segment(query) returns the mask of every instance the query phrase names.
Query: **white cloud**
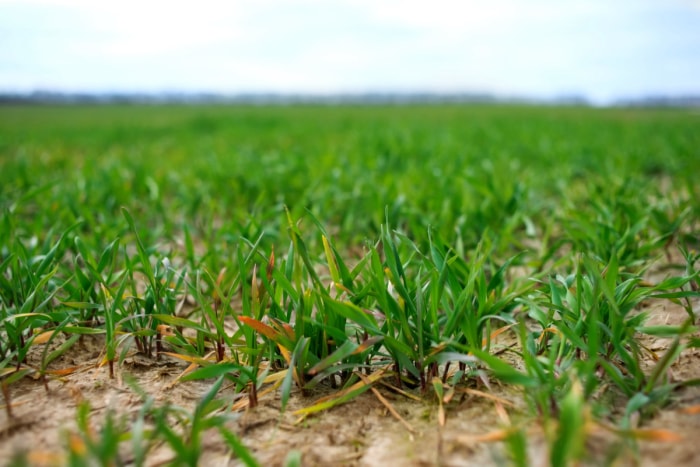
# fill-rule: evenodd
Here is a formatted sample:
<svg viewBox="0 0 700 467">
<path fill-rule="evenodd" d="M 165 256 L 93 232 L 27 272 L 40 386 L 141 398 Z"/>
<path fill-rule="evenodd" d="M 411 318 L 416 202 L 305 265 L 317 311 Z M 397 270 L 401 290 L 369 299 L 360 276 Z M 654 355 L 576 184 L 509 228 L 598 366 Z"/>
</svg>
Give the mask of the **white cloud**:
<svg viewBox="0 0 700 467">
<path fill-rule="evenodd" d="M 198 2 L 52 0 L 0 1 L 0 89 L 30 89 L 37 87 L 100 90 L 180 89 L 233 92 L 251 90 L 322 92 L 402 89 L 487 91 L 549 95 L 566 92 L 583 92 L 601 99 L 633 89 L 651 91 L 699 90 L 689 77 L 700 76 L 700 8 L 697 0 L 621 0 L 615 3 L 602 0 L 459 1 L 281 0 L 202 0 Z"/>
</svg>

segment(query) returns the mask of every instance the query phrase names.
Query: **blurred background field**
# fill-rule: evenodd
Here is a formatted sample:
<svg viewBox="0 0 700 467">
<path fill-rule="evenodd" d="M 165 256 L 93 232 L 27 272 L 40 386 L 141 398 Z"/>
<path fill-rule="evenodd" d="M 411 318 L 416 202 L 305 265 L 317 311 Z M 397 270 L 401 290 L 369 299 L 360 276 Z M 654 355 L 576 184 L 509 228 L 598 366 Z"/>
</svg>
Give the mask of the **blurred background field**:
<svg viewBox="0 0 700 467">
<path fill-rule="evenodd" d="M 119 232 L 119 207 L 129 207 L 150 243 L 178 237 L 184 222 L 196 229 L 197 236 L 256 237 L 265 230 L 265 242 L 279 242 L 286 205 L 297 219 L 309 210 L 345 243 L 357 245 L 376 236 L 388 210 L 391 225 L 422 237 L 429 225 L 447 241 L 475 245 L 484 229 L 509 230 L 514 249 L 526 236 L 541 235 L 564 210 L 586 212 L 593 196 L 614 197 L 619 190 L 646 202 L 665 196 L 698 199 L 693 176 L 700 164 L 698 115 L 691 110 L 604 109 L 516 106 L 347 106 L 338 108 L 322 106 L 258 107 L 141 106 L 3 107 L 0 111 L 2 139 L 2 203 L 33 233 L 59 232 L 80 217 L 86 218 L 83 228 L 108 237 Z"/>
</svg>

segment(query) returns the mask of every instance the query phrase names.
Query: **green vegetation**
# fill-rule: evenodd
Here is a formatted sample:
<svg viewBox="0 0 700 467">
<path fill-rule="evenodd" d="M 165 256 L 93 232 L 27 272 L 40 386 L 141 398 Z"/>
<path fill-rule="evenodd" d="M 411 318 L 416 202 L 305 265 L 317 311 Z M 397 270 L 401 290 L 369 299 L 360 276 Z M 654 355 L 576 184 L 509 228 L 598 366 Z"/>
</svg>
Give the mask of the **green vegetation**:
<svg viewBox="0 0 700 467">
<path fill-rule="evenodd" d="M 105 358 L 112 376 L 129 351 L 153 358 L 165 354 L 193 364 L 182 380 L 217 379 L 193 413 L 155 405 L 144 393 L 144 410 L 136 420 L 107 419 L 101 440 L 88 433 L 89 406 L 82 405 L 77 417 L 82 432 L 68 450 L 72 462 L 111 459 L 121 443 L 132 443 L 134 463 L 141 464 L 154 439 L 165 440 L 185 463 L 196 464 L 202 430 L 218 428 L 226 444 L 247 463 L 255 461 L 225 424 L 232 406 L 216 398 L 223 380 L 245 395 L 244 404 L 254 408 L 261 390 L 277 387 L 285 410 L 294 386 L 309 394 L 319 383 L 336 387 L 334 394 L 298 412 L 307 415 L 348 401 L 381 379 L 442 403 L 450 389 L 486 378 L 484 371 L 521 391 L 531 418 L 543 423 L 554 466 L 581 459 L 587 426 L 594 421 L 607 425 L 627 443 L 634 443 L 635 421 L 667 403 L 676 388 L 698 381 L 670 381 L 666 372 L 686 347 L 699 346 L 693 301 L 698 297 L 700 186 L 695 179 L 700 170 L 700 116 L 689 111 L 511 107 L 134 107 L 36 107 L 0 107 L 0 373 L 9 418 L 11 386 L 29 373 L 46 378 L 52 362 L 87 334 L 104 334 Z M 688 318 L 682 325 L 648 326 L 642 305 L 668 300 L 686 308 Z M 505 442 L 515 464 L 526 465 L 527 439 L 515 424 Z M 643 361 L 654 355 L 643 343 L 647 336 L 671 337 L 673 343 L 649 368 Z M 29 360 L 31 347 L 61 334 L 62 345 Z M 671 264 L 664 279 L 649 283 L 647 272 L 660 263 Z M 175 416 L 189 432 L 174 432 L 167 421 Z M 503 348 L 497 336 L 509 334 L 516 344 Z"/>
</svg>

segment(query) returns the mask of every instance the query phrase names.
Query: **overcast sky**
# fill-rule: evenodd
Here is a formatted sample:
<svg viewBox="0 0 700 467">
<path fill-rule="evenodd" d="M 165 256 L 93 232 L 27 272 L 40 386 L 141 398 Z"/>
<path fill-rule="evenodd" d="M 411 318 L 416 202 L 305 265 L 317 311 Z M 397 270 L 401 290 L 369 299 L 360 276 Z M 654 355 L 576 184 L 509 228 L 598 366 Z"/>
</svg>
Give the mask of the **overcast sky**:
<svg viewBox="0 0 700 467">
<path fill-rule="evenodd" d="M 250 92 L 287 92 L 320 93 L 377 91 L 482 92 L 540 97 L 580 94 L 599 102 L 647 94 L 700 94 L 700 0 L 383 0 L 202 0 L 196 1 L 0 0 L 0 91 L 25 92 L 36 90 L 107 92 L 211 91 L 227 93 Z"/>
</svg>

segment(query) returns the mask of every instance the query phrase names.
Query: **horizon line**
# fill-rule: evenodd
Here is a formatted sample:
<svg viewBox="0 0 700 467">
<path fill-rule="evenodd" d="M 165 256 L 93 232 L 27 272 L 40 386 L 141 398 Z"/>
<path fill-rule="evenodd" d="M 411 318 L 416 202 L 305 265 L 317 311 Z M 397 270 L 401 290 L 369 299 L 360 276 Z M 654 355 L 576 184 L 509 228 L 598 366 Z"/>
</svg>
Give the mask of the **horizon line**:
<svg viewBox="0 0 700 467">
<path fill-rule="evenodd" d="M 616 97 L 601 103 L 591 99 L 583 93 L 563 93 L 558 95 L 544 96 L 473 91 L 379 90 L 327 92 L 293 91 L 236 91 L 232 92 L 203 90 L 199 91 L 186 90 L 138 91 L 70 91 L 43 89 L 36 89 L 29 91 L 0 90 L 0 103 L 60 103 L 69 104 L 90 103 L 99 104 L 122 103 L 177 103 L 268 104 L 380 104 L 443 103 L 544 104 L 594 106 L 631 106 L 640 105 L 663 106 L 700 107 L 700 93 L 653 93 Z"/>
</svg>

